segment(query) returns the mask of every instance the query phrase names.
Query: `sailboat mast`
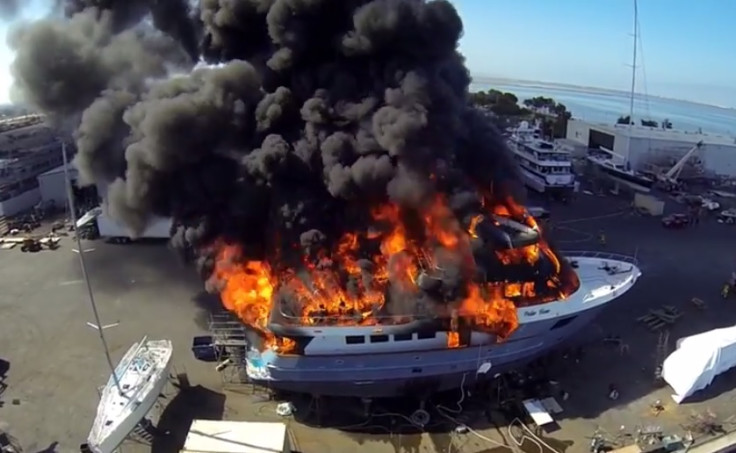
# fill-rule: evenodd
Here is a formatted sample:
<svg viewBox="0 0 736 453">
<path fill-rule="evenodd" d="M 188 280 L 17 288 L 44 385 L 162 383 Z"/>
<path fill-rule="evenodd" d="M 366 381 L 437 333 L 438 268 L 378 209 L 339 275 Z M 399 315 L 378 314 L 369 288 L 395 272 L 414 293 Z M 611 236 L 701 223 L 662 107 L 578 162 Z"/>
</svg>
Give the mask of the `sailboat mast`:
<svg viewBox="0 0 736 453">
<path fill-rule="evenodd" d="M 76 223 L 77 221 L 74 200 L 74 196 L 68 169 L 68 162 L 66 150 L 66 143 L 62 141 L 62 153 L 64 169 L 64 173 L 67 189 L 68 207 L 70 211 L 70 216 L 74 229 L 76 240 L 79 259 L 83 278 L 86 284 L 89 300 L 94 317 L 97 329 L 104 351 L 108 365 L 110 368 L 113 379 L 118 391 L 123 394 L 122 388 L 109 352 L 109 349 L 103 332 L 103 328 L 96 305 L 90 281 L 88 277 L 84 255 L 84 251 L 79 233 Z"/>
<path fill-rule="evenodd" d="M 638 11 L 637 0 L 634 0 L 634 23 L 633 42 L 634 40 L 633 48 L 632 71 L 631 83 L 630 100 L 629 123 L 629 130 L 634 122 L 634 101 L 636 81 L 637 56 L 638 38 Z"/>
</svg>

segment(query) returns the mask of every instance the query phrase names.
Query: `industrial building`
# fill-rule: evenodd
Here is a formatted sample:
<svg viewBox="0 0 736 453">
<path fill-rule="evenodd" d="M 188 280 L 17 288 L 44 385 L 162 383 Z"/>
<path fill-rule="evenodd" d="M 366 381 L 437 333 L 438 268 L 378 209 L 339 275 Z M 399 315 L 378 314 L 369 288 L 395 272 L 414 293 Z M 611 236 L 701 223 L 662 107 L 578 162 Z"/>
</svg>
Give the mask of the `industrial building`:
<svg viewBox="0 0 736 453">
<path fill-rule="evenodd" d="M 57 206 L 65 206 L 67 202 L 67 190 L 64 165 L 58 167 L 45 172 L 37 176 L 38 186 L 40 193 L 41 200 L 46 203 L 53 203 Z M 78 172 L 75 166 L 69 162 L 68 167 L 69 178 L 73 183 L 78 179 Z"/>
<path fill-rule="evenodd" d="M 727 136 L 639 126 L 600 124 L 573 119 L 568 121 L 566 138 L 570 141 L 574 141 L 591 149 L 605 148 L 614 152 L 626 160 L 633 170 L 659 172 L 668 169 L 689 150 L 699 142 L 704 143 L 690 160 L 689 166 L 704 176 L 721 177 L 736 177 L 736 138 Z"/>
<path fill-rule="evenodd" d="M 42 200 L 37 176 L 42 173 L 62 164 L 62 157 L 60 144 L 52 130 L 43 126 L 37 125 L 13 130 L 0 134 L 0 216 L 11 216 L 31 208 Z"/>
</svg>

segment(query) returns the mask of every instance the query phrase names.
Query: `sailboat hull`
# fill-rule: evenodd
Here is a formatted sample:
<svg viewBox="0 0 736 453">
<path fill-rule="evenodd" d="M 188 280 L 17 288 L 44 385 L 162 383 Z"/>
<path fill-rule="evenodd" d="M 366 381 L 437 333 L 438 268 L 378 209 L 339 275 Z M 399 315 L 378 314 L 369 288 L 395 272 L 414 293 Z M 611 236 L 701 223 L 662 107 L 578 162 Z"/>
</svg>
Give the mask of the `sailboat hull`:
<svg viewBox="0 0 736 453">
<path fill-rule="evenodd" d="M 157 400 L 167 380 L 171 363 L 173 349 L 169 340 L 144 341 L 132 345 L 115 370 L 123 391 L 123 396 L 118 390 L 112 377 L 103 390 L 94 423 L 87 441 L 87 446 L 93 453 L 111 453 L 119 447 L 151 409 Z"/>
</svg>

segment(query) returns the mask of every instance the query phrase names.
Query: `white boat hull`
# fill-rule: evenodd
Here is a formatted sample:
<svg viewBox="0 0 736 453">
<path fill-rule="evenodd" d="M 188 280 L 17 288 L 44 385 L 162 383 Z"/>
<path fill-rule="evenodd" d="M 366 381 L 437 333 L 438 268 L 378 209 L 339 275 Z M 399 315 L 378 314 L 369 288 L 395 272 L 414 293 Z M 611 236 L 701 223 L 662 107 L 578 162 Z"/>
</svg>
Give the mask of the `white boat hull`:
<svg viewBox="0 0 736 453">
<path fill-rule="evenodd" d="M 168 378 L 173 349 L 170 340 L 146 341 L 145 339 L 130 348 L 115 370 L 123 391 L 122 395 L 118 390 L 112 376 L 102 392 L 95 420 L 87 441 L 88 448 L 95 453 L 111 453 L 119 447 L 151 409 L 157 400 Z"/>
<path fill-rule="evenodd" d="M 560 184 L 554 185 L 545 180 L 522 166 L 520 166 L 521 172 L 526 186 L 539 193 L 547 193 L 572 192 L 574 189 L 574 176 L 569 178 L 570 182 L 567 184 Z"/>
<path fill-rule="evenodd" d="M 381 326 L 381 333 L 387 340 L 373 343 L 370 336 L 375 335 L 375 326 L 345 327 L 315 327 L 303 355 L 281 354 L 268 350 L 262 353 L 251 350 L 246 361 L 246 370 L 251 381 L 273 389 L 326 396 L 381 398 L 450 390 L 472 381 L 491 378 L 497 374 L 507 372 L 551 350 L 586 326 L 609 304 L 632 288 L 642 273 L 635 258 L 597 252 L 569 252 L 566 259 L 575 262 L 580 288 L 564 300 L 517 308 L 520 326 L 506 341 L 498 342 L 493 335 L 474 331 L 467 347 L 448 349 L 447 332 L 438 332 L 420 338 L 417 333 L 400 340 L 392 330 L 393 326 Z M 365 341 L 348 343 L 347 338 L 361 335 Z M 481 373 L 481 366 L 491 368 Z"/>
</svg>

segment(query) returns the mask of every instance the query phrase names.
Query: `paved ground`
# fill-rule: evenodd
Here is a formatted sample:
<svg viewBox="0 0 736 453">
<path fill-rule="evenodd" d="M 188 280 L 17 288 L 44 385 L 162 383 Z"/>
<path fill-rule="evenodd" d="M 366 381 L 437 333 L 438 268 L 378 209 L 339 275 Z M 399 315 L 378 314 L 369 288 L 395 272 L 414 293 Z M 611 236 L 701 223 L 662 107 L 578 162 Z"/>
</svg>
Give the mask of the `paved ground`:
<svg viewBox="0 0 736 453">
<path fill-rule="evenodd" d="M 671 340 L 700 331 L 736 323 L 736 300 L 726 303 L 718 297 L 721 284 L 736 267 L 736 251 L 731 250 L 736 229 L 708 221 L 691 230 L 675 231 L 662 230 L 657 219 L 626 215 L 609 216 L 627 207 L 625 201 L 582 195 L 572 207 L 553 207 L 553 235 L 561 249 L 598 249 L 594 234 L 604 228 L 609 242 L 605 250 L 638 255 L 644 275 L 636 287 L 600 317 L 579 339 L 584 345 L 580 359 L 554 359 L 547 370 L 571 396 L 564 404 L 565 414 L 559 421 L 560 430 L 542 438 L 554 451 L 587 452 L 588 438 L 598 425 L 613 437 L 620 431 L 631 434 L 637 426 L 655 425 L 680 430 L 692 415 L 712 411 L 723 423 L 734 411 L 736 373 L 726 373 L 692 402 L 678 407 L 670 403 L 668 388 L 656 389 L 652 382 L 656 337 L 633 320 L 653 307 L 664 304 L 678 306 L 688 315 L 671 329 Z M 0 358 L 7 362 L 5 384 L 0 414 L 28 451 L 75 451 L 84 439 L 93 418 L 97 400 L 96 388 L 104 383 L 109 374 L 96 332 L 86 325 L 92 318 L 72 241 L 64 237 L 60 250 L 26 254 L 16 249 L 0 251 L 0 320 Z M 224 391 L 212 364 L 194 361 L 189 350 L 191 336 L 206 332 L 206 298 L 201 296 L 202 285 L 193 271 L 184 266 L 161 244 L 108 245 L 98 241 L 87 244 L 89 267 L 104 324 L 121 323 L 106 330 L 115 361 L 133 342 L 146 335 L 174 340 L 176 373 L 186 372 L 193 388 L 178 395 L 170 385 L 160 426 L 173 431 L 171 437 L 156 444 L 153 451 L 174 452 L 191 418 L 276 419 L 275 404 L 245 388 L 238 392 Z M 447 425 L 432 429 L 436 432 L 417 435 L 385 433 L 387 424 L 395 432 L 407 425 L 399 415 L 381 416 L 370 422 L 372 434 L 313 428 L 290 420 L 298 448 L 304 452 L 484 452 L 509 451 L 493 442 L 510 443 L 507 428 L 498 429 L 488 422 L 500 418 L 492 411 L 489 417 L 477 417 L 472 406 L 480 406 L 477 396 L 466 398 L 466 414 L 447 414 L 472 425 L 480 436 L 447 432 Z M 600 341 L 607 334 L 619 335 L 630 348 L 627 355 Z M 659 398 L 667 407 L 657 418 L 650 414 L 649 405 Z M 608 384 L 615 384 L 622 393 L 616 402 L 606 399 Z M 695 296 L 708 302 L 708 311 L 697 311 L 689 302 Z M 548 451 L 527 440 L 521 444 L 525 452 Z M 131 445 L 124 452 L 150 451 L 147 447 Z M 307 418 L 304 406 L 299 405 L 300 420 Z M 395 421 L 380 424 L 378 418 Z M 610 216 L 586 220 L 582 217 Z M 434 420 L 442 418 L 433 410 Z"/>
</svg>

